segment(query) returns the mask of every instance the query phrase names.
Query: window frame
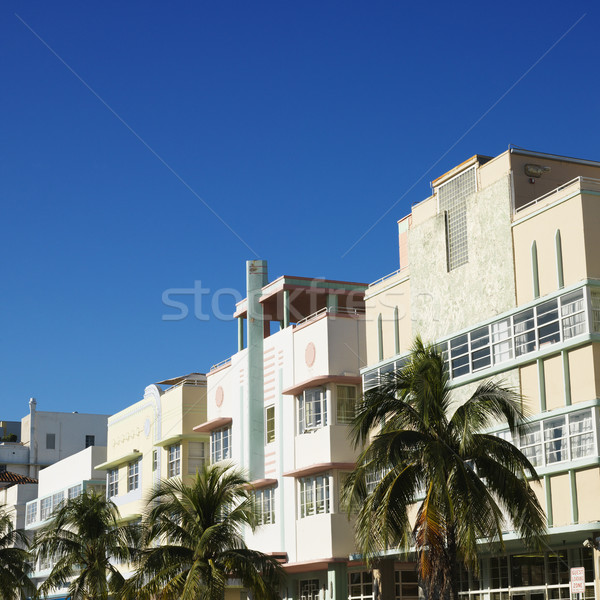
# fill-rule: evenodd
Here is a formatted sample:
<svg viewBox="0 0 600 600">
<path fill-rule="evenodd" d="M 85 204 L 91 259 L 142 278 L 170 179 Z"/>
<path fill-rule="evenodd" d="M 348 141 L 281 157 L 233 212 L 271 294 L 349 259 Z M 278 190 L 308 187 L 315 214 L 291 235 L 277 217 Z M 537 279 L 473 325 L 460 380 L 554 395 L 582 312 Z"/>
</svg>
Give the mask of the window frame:
<svg viewBox="0 0 600 600">
<path fill-rule="evenodd" d="M 168 446 L 167 451 L 168 463 L 167 473 L 167 477 L 170 478 L 178 476 L 181 474 L 181 444 L 179 443 Z"/>
<path fill-rule="evenodd" d="M 265 446 L 276 442 L 276 417 L 275 404 L 265 407 Z"/>
<path fill-rule="evenodd" d="M 106 487 L 107 498 L 118 496 L 118 482 L 119 484 L 118 468 L 113 469 L 108 469 L 107 472 L 107 489 Z"/>
<path fill-rule="evenodd" d="M 258 521 L 258 525 L 268 525 L 275 524 L 276 515 L 275 514 L 275 495 L 276 486 L 270 486 L 255 491 L 255 504 L 257 509 Z"/>
<path fill-rule="evenodd" d="M 300 435 L 316 431 L 328 425 L 328 389 L 324 386 L 304 389 L 297 397 L 298 434 Z"/>
<path fill-rule="evenodd" d="M 128 462 L 127 473 L 127 485 L 128 493 L 139 489 L 140 485 L 140 465 L 141 459 L 138 459 L 129 463 Z"/>
<path fill-rule="evenodd" d="M 331 475 L 328 471 L 327 473 L 299 478 L 298 482 L 299 494 L 299 518 L 301 519 L 320 514 L 331 514 Z"/>
<path fill-rule="evenodd" d="M 345 384 L 336 385 L 336 423 L 344 425 L 349 425 L 353 422 L 356 412 L 356 406 L 358 399 L 357 386 Z M 344 397 L 340 394 L 341 390 L 352 391 L 353 399 L 348 396 Z M 346 403 L 345 408 L 342 404 Z M 349 411 L 350 405 L 352 405 Z"/>
<path fill-rule="evenodd" d="M 221 428 L 211 431 L 210 441 L 211 463 L 215 463 L 224 460 L 230 460 L 232 457 L 232 451 L 231 444 L 232 430 L 231 426 Z"/>
</svg>

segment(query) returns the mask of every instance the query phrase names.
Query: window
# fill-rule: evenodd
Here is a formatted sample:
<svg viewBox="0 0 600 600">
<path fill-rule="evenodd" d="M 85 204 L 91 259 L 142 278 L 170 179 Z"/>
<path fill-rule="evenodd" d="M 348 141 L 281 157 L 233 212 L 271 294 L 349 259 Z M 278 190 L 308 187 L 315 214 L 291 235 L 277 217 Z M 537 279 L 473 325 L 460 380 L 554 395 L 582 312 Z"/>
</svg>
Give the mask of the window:
<svg viewBox="0 0 600 600">
<path fill-rule="evenodd" d="M 316 514 L 324 514 L 330 512 L 330 495 L 329 474 L 319 476 L 302 478 L 299 480 L 300 488 L 300 518 L 302 518 Z"/>
<path fill-rule="evenodd" d="M 205 442 L 188 442 L 188 474 L 194 475 L 204 467 L 206 461 L 205 452 Z"/>
<path fill-rule="evenodd" d="M 418 581 L 416 570 L 407 570 L 405 571 L 395 571 L 395 600 L 418 600 L 419 596 Z"/>
<path fill-rule="evenodd" d="M 46 436 L 46 449 L 50 449 L 54 450 L 55 448 L 55 437 L 56 437 L 54 433 L 47 433 Z"/>
<path fill-rule="evenodd" d="M 156 449 L 153 450 L 152 459 L 152 470 L 153 472 L 157 470 L 158 469 L 159 451 Z"/>
<path fill-rule="evenodd" d="M 595 409 L 587 409 L 546 419 L 527 425 L 518 436 L 514 443 L 535 467 L 551 465 L 551 464 L 569 461 L 596 455 L 596 441 L 595 424 L 597 419 Z M 509 430 L 504 430 L 495 435 L 511 441 Z"/>
<path fill-rule="evenodd" d="M 438 187 L 437 193 L 439 201 L 439 210 L 445 213 L 446 219 L 446 237 L 447 267 L 450 271 L 468 262 L 467 219 L 466 198 L 476 191 L 476 174 L 475 167 L 472 167 Z"/>
<path fill-rule="evenodd" d="M 337 422 L 340 424 L 349 424 L 353 421 L 355 414 L 357 391 L 355 386 L 339 385 L 336 386 L 337 406 Z"/>
<path fill-rule="evenodd" d="M 221 429 L 211 432 L 211 461 L 213 463 L 231 458 L 231 427 Z"/>
<path fill-rule="evenodd" d="M 312 579 L 308 580 L 299 580 L 299 600 L 320 600 L 319 583 L 319 579 Z"/>
<path fill-rule="evenodd" d="M 275 488 L 273 487 L 255 491 L 255 499 L 258 516 L 258 525 L 275 524 L 275 509 L 274 505 L 275 499 Z"/>
<path fill-rule="evenodd" d="M 139 469 L 140 461 L 139 459 L 135 461 L 128 464 L 128 492 L 132 491 L 139 488 Z"/>
<path fill-rule="evenodd" d="M 95 436 L 93 435 L 86 435 L 85 438 L 85 447 L 87 448 L 95 445 Z"/>
<path fill-rule="evenodd" d="M 177 444 L 168 447 L 168 476 L 169 478 L 180 475 L 181 470 L 181 445 Z"/>
<path fill-rule="evenodd" d="M 373 600 L 373 580 L 372 573 L 368 571 L 361 571 L 359 572 L 352 572 L 348 573 L 348 600 Z"/>
<path fill-rule="evenodd" d="M 52 500 L 52 509 L 53 511 L 58 509 L 64 502 L 65 496 L 64 491 L 61 491 L 54 494 L 53 493 Z"/>
<path fill-rule="evenodd" d="M 118 469 L 112 469 L 107 471 L 107 497 L 110 498 L 118 495 Z"/>
<path fill-rule="evenodd" d="M 68 490 L 68 499 L 73 499 L 77 497 L 82 494 L 82 484 L 78 484 L 78 485 L 70 487 Z"/>
<path fill-rule="evenodd" d="M 29 525 L 37 520 L 37 500 L 27 504 L 26 511 L 26 525 Z"/>
<path fill-rule="evenodd" d="M 40 500 L 40 519 L 43 521 L 50 518 L 52 511 L 52 497 L 47 497 Z"/>
<path fill-rule="evenodd" d="M 569 339 L 585 332 L 585 320 L 586 320 L 583 294 L 583 290 L 579 289 L 566 295 L 561 298 L 561 312 L 563 339 Z"/>
<path fill-rule="evenodd" d="M 298 398 L 298 412 L 299 434 L 311 432 L 327 425 L 327 406 L 326 393 L 323 388 L 312 388 L 304 391 Z"/>
<path fill-rule="evenodd" d="M 275 406 L 270 406 L 265 409 L 265 440 L 267 444 L 271 443 L 275 441 Z"/>
</svg>

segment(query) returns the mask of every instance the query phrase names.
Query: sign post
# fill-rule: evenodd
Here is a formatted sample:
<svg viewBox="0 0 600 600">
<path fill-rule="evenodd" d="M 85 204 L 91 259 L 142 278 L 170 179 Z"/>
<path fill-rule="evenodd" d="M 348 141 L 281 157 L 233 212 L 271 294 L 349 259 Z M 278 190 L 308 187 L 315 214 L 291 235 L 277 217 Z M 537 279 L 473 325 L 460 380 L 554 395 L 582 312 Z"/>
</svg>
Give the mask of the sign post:
<svg viewBox="0 0 600 600">
<path fill-rule="evenodd" d="M 571 594 L 579 594 L 583 595 L 585 592 L 585 571 L 584 567 L 575 567 L 570 569 L 570 590 Z"/>
</svg>

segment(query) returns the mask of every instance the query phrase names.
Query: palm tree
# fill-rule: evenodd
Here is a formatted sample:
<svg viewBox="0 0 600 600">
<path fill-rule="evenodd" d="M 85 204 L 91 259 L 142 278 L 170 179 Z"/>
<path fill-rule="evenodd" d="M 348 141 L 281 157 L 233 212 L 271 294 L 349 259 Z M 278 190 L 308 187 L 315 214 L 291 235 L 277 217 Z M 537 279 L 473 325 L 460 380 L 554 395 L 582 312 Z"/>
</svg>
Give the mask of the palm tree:
<svg viewBox="0 0 600 600">
<path fill-rule="evenodd" d="M 54 565 L 49 576 L 39 588 L 40 595 L 46 595 L 52 590 L 63 587 L 68 582 L 68 593 L 71 600 L 105 600 L 120 591 L 125 580 L 119 569 L 110 561 L 130 561 L 134 555 L 136 543 L 136 532 L 134 527 L 120 525 L 118 509 L 111 500 L 91 491 L 74 498 L 67 500 L 54 514 L 51 522 L 39 531 L 35 538 L 34 545 L 37 558 L 53 561 Z"/>
<path fill-rule="evenodd" d="M 384 379 L 379 387 L 366 392 L 355 417 L 352 434 L 355 445 L 368 443 L 344 489 L 346 501 L 358 510 L 356 527 L 357 545 L 371 563 L 384 549 L 416 550 L 418 575 L 428 598 L 458 598 L 460 564 L 477 572 L 481 542 L 496 543 L 503 549 L 502 532 L 512 526 L 527 542 L 538 545 L 545 530 L 545 515 L 528 480 L 538 481 L 535 469 L 524 455 L 510 442 L 482 431 L 504 421 L 515 434 L 524 420 L 519 394 L 492 382 L 483 382 L 461 406 L 452 402 L 448 373 L 442 355 L 416 338 L 408 365 Z"/>
<path fill-rule="evenodd" d="M 282 569 L 274 559 L 260 552 L 248 549 L 243 539 L 244 526 L 254 529 L 257 519 L 248 483 L 238 471 L 229 466 L 213 465 L 200 470 L 191 484 L 187 485 L 177 478 L 161 482 L 149 497 L 148 503 L 149 509 L 144 524 L 144 544 L 137 574 L 127 585 L 131 593 L 139 598 L 159 598 L 163 600 L 223 600 L 228 578 L 236 578 L 259 599 L 269 600 L 279 598 L 279 589 L 282 582 Z"/>
<path fill-rule="evenodd" d="M 27 597 L 35 592 L 35 586 L 28 576 L 31 556 L 27 550 L 27 539 L 23 531 L 14 528 L 12 518 L 3 507 L 0 507 L 0 598 L 7 600 L 15 600 Z"/>
</svg>

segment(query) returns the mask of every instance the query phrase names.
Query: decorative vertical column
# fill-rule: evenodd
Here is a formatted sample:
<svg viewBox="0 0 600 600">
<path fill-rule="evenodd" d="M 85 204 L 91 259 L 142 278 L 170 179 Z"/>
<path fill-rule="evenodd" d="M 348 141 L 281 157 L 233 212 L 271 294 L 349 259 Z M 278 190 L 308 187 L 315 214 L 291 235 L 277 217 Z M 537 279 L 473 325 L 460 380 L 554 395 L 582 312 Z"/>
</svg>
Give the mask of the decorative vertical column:
<svg viewBox="0 0 600 600">
<path fill-rule="evenodd" d="M 328 294 L 327 299 L 327 306 L 328 312 L 337 312 L 338 308 L 338 295 L 336 294 Z"/>
<path fill-rule="evenodd" d="M 289 290 L 283 290 L 283 328 L 287 328 L 290 323 L 290 295 Z"/>
<path fill-rule="evenodd" d="M 261 478 L 264 474 L 264 354 L 264 346 L 265 324 L 262 306 L 259 301 L 262 293 L 262 289 L 268 282 L 267 261 L 261 260 L 247 261 L 247 325 L 248 369 L 248 394 L 245 409 L 246 416 L 245 421 L 248 427 L 247 448 L 247 464 L 243 466 L 247 468 L 250 480 Z"/>
<path fill-rule="evenodd" d="M 244 321 L 243 317 L 238 317 L 238 352 L 244 349 Z"/>
</svg>

